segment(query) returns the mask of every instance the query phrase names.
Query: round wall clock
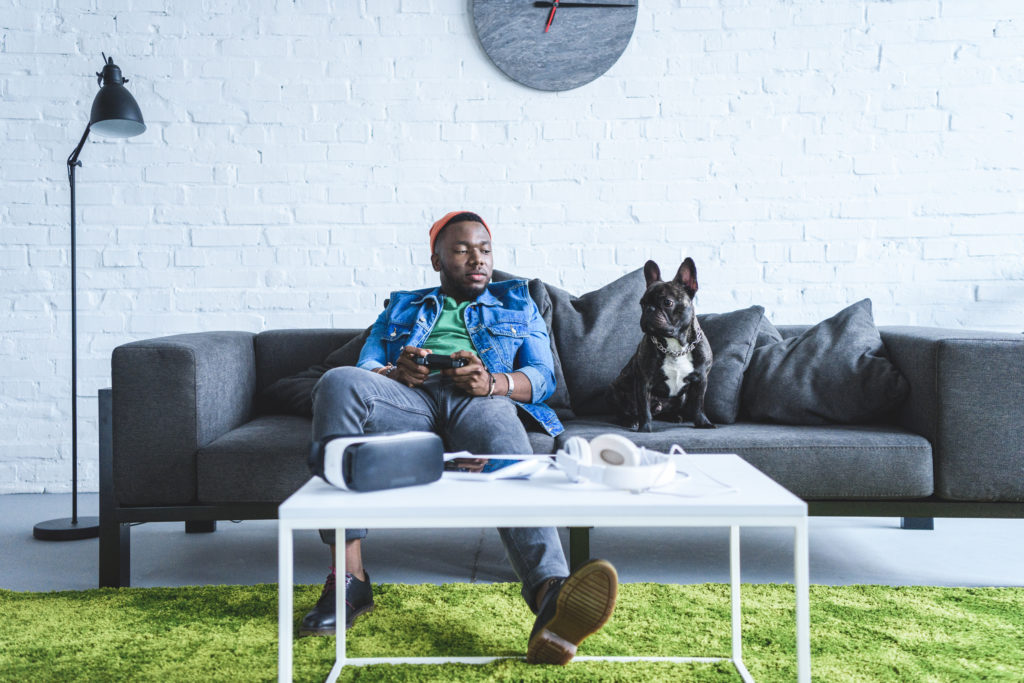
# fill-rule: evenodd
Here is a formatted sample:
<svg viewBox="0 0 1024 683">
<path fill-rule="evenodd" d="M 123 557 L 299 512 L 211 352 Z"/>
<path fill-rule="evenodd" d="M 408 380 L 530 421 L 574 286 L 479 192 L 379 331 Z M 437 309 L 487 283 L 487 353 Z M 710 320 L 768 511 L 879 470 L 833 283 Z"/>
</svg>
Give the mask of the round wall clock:
<svg viewBox="0 0 1024 683">
<path fill-rule="evenodd" d="M 551 91 L 569 90 L 590 82 L 607 71 L 623 53 L 630 40 L 636 21 L 638 0 L 473 0 L 473 17 L 478 37 L 485 51 L 497 67 L 514 80 L 532 88 Z"/>
</svg>

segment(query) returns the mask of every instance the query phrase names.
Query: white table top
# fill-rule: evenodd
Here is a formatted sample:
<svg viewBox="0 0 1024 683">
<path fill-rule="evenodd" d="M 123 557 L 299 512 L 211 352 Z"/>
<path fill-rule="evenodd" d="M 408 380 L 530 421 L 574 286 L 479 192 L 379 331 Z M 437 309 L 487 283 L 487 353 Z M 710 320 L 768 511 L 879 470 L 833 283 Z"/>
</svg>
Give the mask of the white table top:
<svg viewBox="0 0 1024 683">
<path fill-rule="evenodd" d="M 588 483 L 571 483 L 562 472 L 552 469 L 525 480 L 510 479 L 481 482 L 442 480 L 426 485 L 364 493 L 346 492 L 314 477 L 279 506 L 278 519 L 294 528 L 419 528 L 513 526 L 664 526 L 695 525 L 702 519 L 714 524 L 726 518 L 769 525 L 774 517 L 806 517 L 808 505 L 736 455 L 708 455 L 677 456 L 677 469 L 691 475 L 657 491 L 637 494 Z M 719 481 L 736 490 L 730 492 Z"/>
</svg>

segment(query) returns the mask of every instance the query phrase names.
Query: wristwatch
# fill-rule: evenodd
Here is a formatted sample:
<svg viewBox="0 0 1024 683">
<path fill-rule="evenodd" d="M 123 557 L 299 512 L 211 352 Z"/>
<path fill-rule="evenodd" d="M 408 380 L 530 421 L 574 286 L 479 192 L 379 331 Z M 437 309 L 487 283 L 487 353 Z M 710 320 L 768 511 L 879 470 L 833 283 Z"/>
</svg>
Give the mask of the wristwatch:
<svg viewBox="0 0 1024 683">
<path fill-rule="evenodd" d="M 513 378 L 511 373 L 504 373 L 508 383 L 508 387 L 504 397 L 511 398 L 515 386 Z"/>
</svg>

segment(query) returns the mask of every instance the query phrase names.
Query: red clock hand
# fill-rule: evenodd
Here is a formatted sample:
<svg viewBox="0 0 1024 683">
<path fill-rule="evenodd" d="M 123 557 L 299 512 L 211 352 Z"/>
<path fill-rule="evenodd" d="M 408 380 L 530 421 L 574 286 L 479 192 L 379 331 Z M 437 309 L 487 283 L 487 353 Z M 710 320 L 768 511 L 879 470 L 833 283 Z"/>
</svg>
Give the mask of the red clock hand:
<svg viewBox="0 0 1024 683">
<path fill-rule="evenodd" d="M 559 0 L 553 0 L 552 6 L 549 15 L 544 31 L 545 33 L 548 32 L 556 11 L 558 7 Z"/>
</svg>

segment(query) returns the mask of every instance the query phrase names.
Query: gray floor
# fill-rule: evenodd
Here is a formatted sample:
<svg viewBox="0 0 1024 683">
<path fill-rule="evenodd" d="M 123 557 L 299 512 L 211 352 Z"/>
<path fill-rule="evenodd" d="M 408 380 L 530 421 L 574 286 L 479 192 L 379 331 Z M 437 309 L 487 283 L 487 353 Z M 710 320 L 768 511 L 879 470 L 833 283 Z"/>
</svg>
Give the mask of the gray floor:
<svg viewBox="0 0 1024 683">
<path fill-rule="evenodd" d="M 937 519 L 935 531 L 902 531 L 896 518 L 812 518 L 810 525 L 810 574 L 812 583 L 834 585 L 857 584 L 983 586 L 1024 586 L 1024 520 L 967 520 Z M 276 583 L 276 522 L 248 521 L 239 523 L 221 522 L 212 534 L 184 534 L 184 523 L 144 524 L 132 529 L 132 586 Z M 0 495 L 0 588 L 18 591 L 78 590 L 97 587 L 98 540 L 47 542 L 34 540 L 31 529 L 38 522 L 71 515 L 70 495 L 51 494 Z M 455 531 L 373 531 L 363 547 L 366 566 L 374 582 L 432 583 L 514 581 L 495 530 L 470 529 Z M 591 554 L 611 560 L 624 582 L 646 581 L 692 583 L 728 581 L 728 531 L 723 529 L 656 530 L 595 529 L 592 533 Z M 742 579 L 752 583 L 793 581 L 792 533 L 781 529 L 752 529 L 741 532 Z M 314 531 L 295 535 L 295 574 L 297 583 L 322 583 L 330 557 Z M 90 493 L 79 497 L 79 515 L 96 515 L 99 496 Z"/>
</svg>

